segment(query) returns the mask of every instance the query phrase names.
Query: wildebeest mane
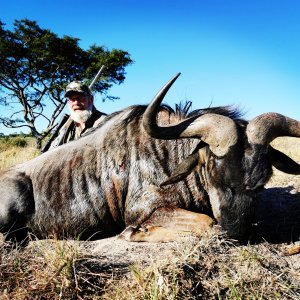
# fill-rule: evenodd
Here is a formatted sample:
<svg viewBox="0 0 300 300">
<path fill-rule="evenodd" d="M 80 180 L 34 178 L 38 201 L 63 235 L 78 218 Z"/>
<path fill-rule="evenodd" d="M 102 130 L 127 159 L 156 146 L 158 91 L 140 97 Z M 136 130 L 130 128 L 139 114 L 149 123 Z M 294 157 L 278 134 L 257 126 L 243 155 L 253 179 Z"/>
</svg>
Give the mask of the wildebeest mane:
<svg viewBox="0 0 300 300">
<path fill-rule="evenodd" d="M 195 117 L 210 113 L 218 114 L 226 116 L 236 121 L 246 122 L 240 118 L 244 115 L 243 114 L 238 107 L 234 106 L 230 106 L 208 107 L 209 108 L 191 110 L 192 106 L 192 101 L 187 101 L 184 103 L 180 102 L 179 104 L 176 104 L 174 109 L 170 106 L 166 104 L 162 104 L 160 107 L 160 110 L 169 113 L 169 115 L 173 115 L 178 116 L 179 120 L 191 117 Z M 145 111 L 147 107 L 146 105 L 134 105 L 127 108 L 129 112 L 127 116 L 120 124 L 120 126 L 126 126 L 133 120 L 141 117 Z M 122 112 L 124 110 L 120 110 L 110 114 L 96 127 L 91 129 L 86 133 L 82 136 L 86 136 L 92 133 L 96 130 L 101 127 L 107 122 L 114 117 Z"/>
<path fill-rule="evenodd" d="M 187 116 L 188 117 L 198 116 L 209 113 L 212 113 L 226 116 L 236 121 L 239 120 L 241 120 L 244 114 L 239 108 L 235 106 L 230 105 L 228 106 L 210 107 L 202 109 L 197 109 L 190 112 Z"/>
<path fill-rule="evenodd" d="M 181 102 L 175 105 L 175 109 L 165 103 L 160 106 L 160 110 L 163 110 L 169 113 L 170 115 L 173 114 L 177 116 L 181 119 L 197 116 L 199 116 L 210 113 L 218 114 L 226 116 L 234 120 L 241 120 L 242 116 L 244 115 L 238 107 L 234 106 L 229 106 L 211 107 L 200 109 L 191 110 L 192 104 L 191 100 L 184 103 Z M 131 122 L 135 118 L 140 117 L 145 111 L 147 106 L 143 105 L 137 105 L 131 107 L 132 109 L 129 115 L 124 121 L 125 125 Z"/>
</svg>

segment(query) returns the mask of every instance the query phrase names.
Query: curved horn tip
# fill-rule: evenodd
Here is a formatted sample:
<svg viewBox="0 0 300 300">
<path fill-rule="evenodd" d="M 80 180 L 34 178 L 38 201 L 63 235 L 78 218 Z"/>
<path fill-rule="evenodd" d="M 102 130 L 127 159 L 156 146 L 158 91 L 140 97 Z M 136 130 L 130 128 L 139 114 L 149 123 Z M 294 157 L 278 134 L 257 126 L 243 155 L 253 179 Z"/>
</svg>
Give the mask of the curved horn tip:
<svg viewBox="0 0 300 300">
<path fill-rule="evenodd" d="M 173 79 L 175 81 L 181 74 L 181 72 L 179 72 L 173 77 L 172 81 Z"/>
<path fill-rule="evenodd" d="M 181 72 L 178 72 L 175 76 L 170 79 L 169 82 L 167 82 L 165 86 L 171 86 L 177 79 L 181 74 Z"/>
<path fill-rule="evenodd" d="M 160 92 L 164 92 L 165 95 L 166 93 L 173 84 L 181 74 L 180 72 L 178 73 L 167 82 L 161 90 Z"/>
<path fill-rule="evenodd" d="M 176 80 L 181 74 L 180 72 L 179 72 L 164 85 L 161 89 L 155 96 L 152 100 L 151 104 L 152 103 L 160 104 L 170 88 Z M 148 107 L 147 112 L 149 108 L 150 107 Z"/>
<path fill-rule="evenodd" d="M 156 116 L 159 105 L 160 105 L 168 91 L 173 84 L 180 75 L 182 73 L 177 73 L 174 77 L 167 82 L 155 96 L 150 103 L 146 109 L 143 115 L 143 124 L 144 128 L 146 131 L 150 136 L 158 138 L 160 135 L 160 133 L 158 133 L 160 130 L 156 123 Z"/>
<path fill-rule="evenodd" d="M 157 93 L 162 95 L 162 97 L 164 97 L 166 93 L 167 93 L 169 89 L 181 74 L 180 72 L 178 73 L 174 76 L 174 77 L 170 79 L 160 91 L 161 92 Z"/>
</svg>

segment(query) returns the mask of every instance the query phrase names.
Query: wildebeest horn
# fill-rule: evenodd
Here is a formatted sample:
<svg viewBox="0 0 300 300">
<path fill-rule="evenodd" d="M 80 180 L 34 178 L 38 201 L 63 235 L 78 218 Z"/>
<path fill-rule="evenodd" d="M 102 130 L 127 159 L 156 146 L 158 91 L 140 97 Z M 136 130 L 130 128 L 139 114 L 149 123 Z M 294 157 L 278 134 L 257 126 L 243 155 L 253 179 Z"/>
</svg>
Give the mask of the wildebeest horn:
<svg viewBox="0 0 300 300">
<path fill-rule="evenodd" d="M 229 147 L 236 143 L 238 135 L 236 126 L 233 120 L 226 116 L 215 114 L 205 114 L 201 116 L 195 116 L 187 119 L 175 125 L 165 126 L 158 126 L 156 120 L 156 116 L 161 102 L 169 89 L 178 77 L 181 74 L 179 73 L 169 81 L 157 94 L 147 108 L 143 116 L 143 124 L 144 128 L 149 135 L 155 138 L 162 139 L 196 138 L 199 138 L 209 145 L 210 148 L 213 153 L 218 156 L 224 156 L 228 151 Z"/>
<path fill-rule="evenodd" d="M 156 138 L 161 138 L 161 135 L 160 128 L 157 126 L 156 119 L 157 110 L 162 101 L 169 89 L 180 75 L 182 73 L 178 73 L 177 75 L 173 77 L 170 81 L 166 83 L 164 87 L 159 91 L 148 106 L 143 116 L 143 124 L 144 128 L 149 135 Z"/>
<path fill-rule="evenodd" d="M 249 122 L 246 132 L 247 134 L 249 143 L 253 145 L 260 145 L 266 148 L 268 147 L 268 151 L 271 162 L 274 167 L 283 172 L 291 174 L 300 175 L 300 165 L 284 154 L 268 145 L 274 140 L 274 139 L 281 136 L 300 137 L 300 122 L 277 113 L 266 113 L 258 116 Z"/>
<path fill-rule="evenodd" d="M 300 122 L 290 118 L 277 113 L 266 113 L 256 117 L 252 120 L 248 124 L 246 132 L 248 137 L 249 144 L 258 144 L 266 147 L 276 138 L 281 136 L 300 137 Z"/>
<path fill-rule="evenodd" d="M 180 181 L 186 177 L 198 163 L 199 157 L 199 153 L 197 152 L 190 155 L 181 162 L 178 166 L 172 173 L 172 174 L 167 180 L 160 184 L 161 187 L 164 186 L 179 182 Z"/>
<path fill-rule="evenodd" d="M 191 154 L 182 161 L 172 173 L 172 174 L 167 180 L 160 184 L 161 187 L 164 186 L 179 182 L 180 181 L 190 174 L 191 172 L 195 167 L 198 163 L 199 159 L 199 150 L 207 145 L 205 142 L 201 141 L 200 142 Z"/>
<path fill-rule="evenodd" d="M 272 165 L 277 169 L 285 173 L 296 175 L 300 175 L 300 165 L 285 154 L 270 146 L 269 147 L 268 152 Z"/>
</svg>

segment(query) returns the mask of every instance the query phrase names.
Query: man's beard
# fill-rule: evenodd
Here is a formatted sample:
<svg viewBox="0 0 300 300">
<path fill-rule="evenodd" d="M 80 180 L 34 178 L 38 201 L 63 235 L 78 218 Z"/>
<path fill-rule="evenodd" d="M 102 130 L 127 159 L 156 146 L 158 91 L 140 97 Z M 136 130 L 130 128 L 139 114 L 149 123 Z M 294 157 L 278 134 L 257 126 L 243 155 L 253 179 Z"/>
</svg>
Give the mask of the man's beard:
<svg viewBox="0 0 300 300">
<path fill-rule="evenodd" d="M 92 109 L 89 109 L 85 110 L 80 110 L 72 111 L 71 114 L 71 118 L 77 123 L 84 123 L 91 117 L 92 113 Z"/>
</svg>

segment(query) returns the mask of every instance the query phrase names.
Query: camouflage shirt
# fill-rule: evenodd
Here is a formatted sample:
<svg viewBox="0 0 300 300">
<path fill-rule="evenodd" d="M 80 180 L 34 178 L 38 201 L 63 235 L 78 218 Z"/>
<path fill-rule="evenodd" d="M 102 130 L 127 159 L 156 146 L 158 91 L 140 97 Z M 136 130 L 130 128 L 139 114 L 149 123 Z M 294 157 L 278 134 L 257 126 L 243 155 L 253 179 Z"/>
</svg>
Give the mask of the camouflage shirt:
<svg viewBox="0 0 300 300">
<path fill-rule="evenodd" d="M 103 113 L 95 109 L 94 109 L 92 114 L 91 116 L 87 121 L 85 125 L 86 125 L 84 129 L 82 129 L 78 126 L 76 126 L 75 122 L 70 118 L 69 118 L 60 130 L 57 137 L 54 139 L 49 148 L 49 150 L 61 145 L 69 142 L 73 140 L 77 140 L 79 138 L 85 133 L 89 131 L 89 129 L 97 127 L 100 122 L 105 119 L 106 114 Z"/>
</svg>

